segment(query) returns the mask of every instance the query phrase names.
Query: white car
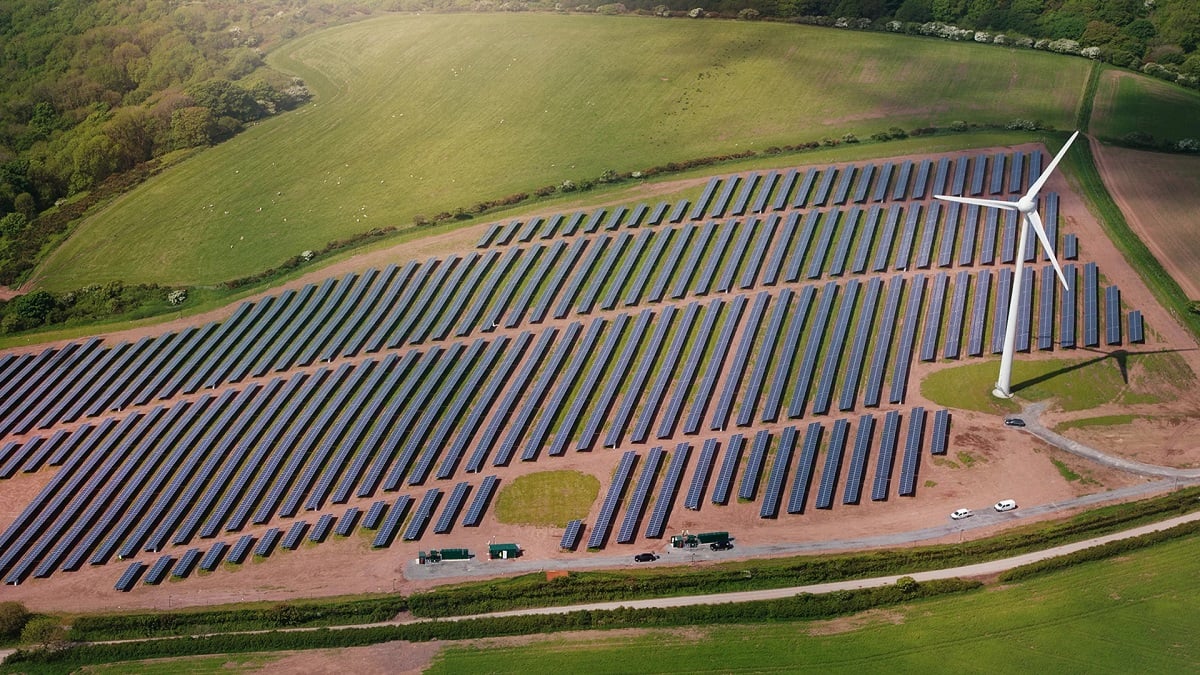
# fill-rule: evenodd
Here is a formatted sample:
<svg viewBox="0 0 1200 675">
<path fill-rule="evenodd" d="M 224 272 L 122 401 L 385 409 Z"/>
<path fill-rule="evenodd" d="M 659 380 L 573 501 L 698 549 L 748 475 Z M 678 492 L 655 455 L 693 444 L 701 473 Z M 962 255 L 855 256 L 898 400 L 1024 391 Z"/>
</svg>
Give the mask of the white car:
<svg viewBox="0 0 1200 675">
<path fill-rule="evenodd" d="M 994 505 L 995 511 L 1000 512 L 1010 511 L 1017 508 L 1017 503 L 1011 499 L 1007 499 L 999 502 Z"/>
<path fill-rule="evenodd" d="M 950 516 L 952 519 L 957 520 L 964 519 L 972 516 L 973 514 L 971 510 L 963 508 L 961 508 L 952 512 Z"/>
</svg>

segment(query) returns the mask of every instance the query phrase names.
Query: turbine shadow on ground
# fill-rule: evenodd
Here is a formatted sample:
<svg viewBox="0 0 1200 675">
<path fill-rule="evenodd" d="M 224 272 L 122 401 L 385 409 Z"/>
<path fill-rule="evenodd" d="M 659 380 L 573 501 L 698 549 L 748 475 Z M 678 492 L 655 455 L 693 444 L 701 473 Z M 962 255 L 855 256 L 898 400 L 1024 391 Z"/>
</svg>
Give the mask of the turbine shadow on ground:
<svg viewBox="0 0 1200 675">
<path fill-rule="evenodd" d="M 1115 360 L 1119 369 L 1124 384 L 1129 385 L 1128 372 L 1128 360 L 1130 356 L 1137 356 L 1191 351 L 1195 349 L 1163 349 L 1134 352 L 1124 349 L 1117 349 L 1110 352 L 1092 348 L 1082 348 L 1088 351 L 1098 353 L 1100 356 L 1039 375 L 1031 379 L 1016 383 L 1012 387 L 1013 393 L 1017 393 L 1027 388 L 1035 386 L 1060 376 L 1101 362 L 1110 358 Z"/>
</svg>

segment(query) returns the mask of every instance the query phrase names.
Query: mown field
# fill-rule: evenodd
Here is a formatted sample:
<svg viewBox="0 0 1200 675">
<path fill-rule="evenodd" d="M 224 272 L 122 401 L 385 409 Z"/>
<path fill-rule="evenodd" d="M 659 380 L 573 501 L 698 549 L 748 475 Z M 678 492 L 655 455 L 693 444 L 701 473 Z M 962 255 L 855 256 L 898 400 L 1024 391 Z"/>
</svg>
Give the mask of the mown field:
<svg viewBox="0 0 1200 675">
<path fill-rule="evenodd" d="M 469 16 L 390 16 L 331 29 L 286 45 L 269 57 L 275 67 L 301 75 L 317 95 L 312 105 L 264 123 L 163 173 L 81 226 L 37 272 L 37 282 L 50 289 L 67 289 L 110 280 L 205 285 L 261 271 L 303 251 L 378 226 L 408 227 L 417 213 L 427 216 L 551 184 L 594 179 L 607 169 L 630 171 L 681 160 L 857 133 L 861 138 L 890 127 L 944 126 L 955 120 L 999 124 L 1020 116 L 1064 128 L 1072 124 L 1090 63 L 1041 52 L 787 25 L 529 14 Z"/>
<path fill-rule="evenodd" d="M 1174 141 L 1184 138 L 1200 139 L 1200 129 L 1195 125 L 1200 116 L 1200 93 L 1173 84 L 1125 71 L 1109 68 L 1102 71 L 1097 88 L 1090 130 L 1100 139 L 1119 139 L 1132 132 L 1148 133 L 1158 140 L 1166 139 Z"/>
<path fill-rule="evenodd" d="M 613 673 L 782 671 L 861 672 L 881 669 L 932 672 L 991 672 L 1015 667 L 1022 672 L 1189 672 L 1200 668 L 1200 645 L 1192 637 L 1200 627 L 1200 614 L 1192 609 L 1200 599 L 1200 562 L 1194 554 L 1197 539 L 1190 537 L 1103 562 L 1083 564 L 1053 575 L 952 598 L 927 601 L 837 620 L 651 631 L 636 635 L 606 635 L 601 632 L 552 637 L 524 646 L 452 647 L 441 653 L 428 673 L 578 671 Z"/>
</svg>

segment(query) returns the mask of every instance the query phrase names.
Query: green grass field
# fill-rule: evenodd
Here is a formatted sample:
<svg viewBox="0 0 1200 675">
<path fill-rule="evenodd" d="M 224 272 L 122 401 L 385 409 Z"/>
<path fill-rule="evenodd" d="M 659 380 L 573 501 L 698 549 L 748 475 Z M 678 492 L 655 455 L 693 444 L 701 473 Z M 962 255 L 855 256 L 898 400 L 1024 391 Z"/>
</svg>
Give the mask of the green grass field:
<svg viewBox="0 0 1200 675">
<path fill-rule="evenodd" d="M 1101 74 L 1096 94 L 1091 129 L 1100 139 L 1119 139 L 1130 132 L 1145 132 L 1159 139 L 1199 138 L 1200 134 L 1195 121 L 1200 118 L 1200 93 L 1166 82 L 1114 69 L 1105 69 Z"/>
<path fill-rule="evenodd" d="M 1200 560 L 1194 554 L 1198 539 L 1190 537 L 1106 561 L 1084 564 L 1040 578 L 957 597 L 927 601 L 837 620 L 647 631 L 638 635 L 598 633 L 549 637 L 532 645 L 479 648 L 452 647 L 441 654 L 428 673 L 579 671 L 608 673 L 808 671 L 861 673 L 884 669 L 905 672 L 994 672 L 1015 667 L 1020 672 L 1191 672 L 1200 667 L 1200 644 L 1192 637 L 1200 627 L 1200 614 L 1192 609 L 1200 599 Z"/>
<path fill-rule="evenodd" d="M 593 476 L 575 471 L 544 471 L 520 476 L 503 487 L 497 496 L 495 512 L 498 520 L 503 523 L 541 526 L 564 527 L 570 520 L 585 517 L 599 493 L 600 482 Z"/>
<path fill-rule="evenodd" d="M 155 177 L 79 227 L 35 275 L 46 288 L 65 289 L 113 279 L 181 284 L 208 284 L 256 272 L 334 239 L 386 225 L 407 226 L 418 212 L 426 215 L 563 181 L 594 179 L 605 169 L 634 170 L 673 161 L 858 133 L 862 138 L 890 127 L 943 126 L 956 119 L 996 124 L 1021 116 L 1061 127 L 1071 125 L 1090 63 L 1040 52 L 766 23 L 663 21 L 609 16 L 503 15 L 389 16 L 330 29 L 286 45 L 269 57 L 275 67 L 302 75 L 317 95 L 313 104 L 260 125 Z"/>
</svg>

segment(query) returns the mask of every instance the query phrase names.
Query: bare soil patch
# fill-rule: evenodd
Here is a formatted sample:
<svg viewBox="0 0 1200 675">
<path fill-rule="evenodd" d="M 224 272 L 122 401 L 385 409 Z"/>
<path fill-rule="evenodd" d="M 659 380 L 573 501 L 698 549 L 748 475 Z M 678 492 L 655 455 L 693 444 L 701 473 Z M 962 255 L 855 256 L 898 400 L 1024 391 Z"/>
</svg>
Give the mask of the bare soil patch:
<svg viewBox="0 0 1200 675">
<path fill-rule="evenodd" d="M 906 616 L 901 612 L 894 610 L 875 609 L 849 616 L 829 620 L 809 622 L 808 634 L 814 636 L 821 636 L 834 635 L 856 631 L 869 626 L 884 624 L 899 625 L 904 623 Z"/>
</svg>

